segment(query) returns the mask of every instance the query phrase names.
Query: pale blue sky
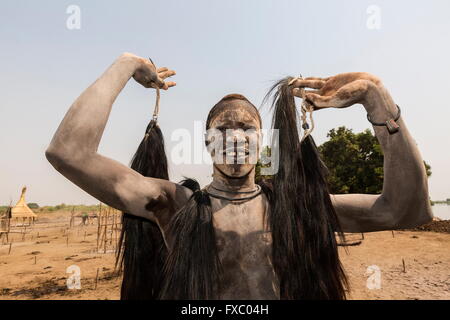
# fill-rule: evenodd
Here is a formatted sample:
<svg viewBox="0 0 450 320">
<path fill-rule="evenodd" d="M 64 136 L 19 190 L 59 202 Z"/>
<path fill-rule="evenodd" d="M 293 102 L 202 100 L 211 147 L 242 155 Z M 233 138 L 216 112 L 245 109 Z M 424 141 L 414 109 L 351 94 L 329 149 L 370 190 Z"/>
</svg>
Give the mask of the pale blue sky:
<svg viewBox="0 0 450 320">
<path fill-rule="evenodd" d="M 54 170 L 45 158 L 44 152 L 64 114 L 78 95 L 102 73 L 124 51 L 152 58 L 158 66 L 168 66 L 176 70 L 177 87 L 162 95 L 160 122 L 166 137 L 169 153 L 172 146 L 170 135 L 175 128 L 186 128 L 192 131 L 194 120 L 205 120 L 208 111 L 222 96 L 233 92 L 242 93 L 259 106 L 265 93 L 273 81 L 288 75 L 327 76 L 350 71 L 368 71 L 380 77 L 402 109 L 404 118 L 425 160 L 431 164 L 434 176 L 429 180 L 432 199 L 450 198 L 449 102 L 450 84 L 448 77 L 450 69 L 450 1 L 436 1 L 286 1 L 241 0 L 215 1 L 32 1 L 1 1 L 0 102 L 1 133 L 0 138 L 0 204 L 18 201 L 21 186 L 28 185 L 28 201 L 43 204 L 98 202 Z M 127 164 L 141 139 L 153 107 L 155 93 L 138 86 L 132 79 L 119 97 L 114 107 L 99 150 L 103 154 Z M 328 130 L 343 125 L 359 131 L 370 127 L 361 105 L 344 110 L 327 110 L 316 114 L 317 127 L 313 135 L 318 143 L 324 142 Z M 211 168 L 207 166 L 171 166 L 172 178 L 177 181 L 183 175 L 198 178 L 203 184 L 210 180 Z M 81 30 L 68 30 L 66 8 L 73 4 L 81 7 Z M 371 30 L 366 27 L 368 5 L 377 5 L 381 10 L 381 30 Z M 263 115 L 267 128 L 269 115 L 266 111 Z"/>
</svg>

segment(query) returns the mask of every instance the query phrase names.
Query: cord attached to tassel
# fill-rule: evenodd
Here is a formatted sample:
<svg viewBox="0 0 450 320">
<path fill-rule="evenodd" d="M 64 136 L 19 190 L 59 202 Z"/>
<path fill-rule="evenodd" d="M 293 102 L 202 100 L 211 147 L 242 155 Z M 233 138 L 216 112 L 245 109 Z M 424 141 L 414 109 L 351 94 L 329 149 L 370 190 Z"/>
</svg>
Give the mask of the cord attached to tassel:
<svg viewBox="0 0 450 320">
<path fill-rule="evenodd" d="M 315 126 L 313 116 L 314 107 L 310 103 L 306 101 L 305 96 L 305 92 L 304 88 L 299 88 L 300 92 L 300 95 L 303 101 L 302 102 L 300 109 L 301 113 L 301 117 L 300 118 L 302 123 L 302 127 L 304 131 L 301 141 L 302 142 L 311 134 L 314 129 Z M 293 84 L 295 81 L 304 79 L 303 78 L 301 74 L 300 76 L 292 79 L 291 80 L 288 84 L 289 86 Z M 308 123 L 307 118 L 307 113 L 309 113 L 309 116 L 311 125 Z"/>
<path fill-rule="evenodd" d="M 158 124 L 157 122 L 159 114 L 160 108 L 160 89 L 157 85 L 153 83 L 152 86 L 152 87 L 156 89 L 156 100 L 153 114 L 151 124 L 145 134 L 144 138 L 145 140 L 149 137 L 151 129 L 152 130 Z M 151 58 L 148 59 L 152 62 L 153 66 L 154 64 Z"/>
</svg>

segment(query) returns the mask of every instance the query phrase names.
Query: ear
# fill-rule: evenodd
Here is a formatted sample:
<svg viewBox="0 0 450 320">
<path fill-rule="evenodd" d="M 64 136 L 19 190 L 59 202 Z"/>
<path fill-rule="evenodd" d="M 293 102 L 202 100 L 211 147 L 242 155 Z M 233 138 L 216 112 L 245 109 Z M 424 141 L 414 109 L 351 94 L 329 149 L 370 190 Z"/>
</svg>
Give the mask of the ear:
<svg viewBox="0 0 450 320">
<path fill-rule="evenodd" d="M 205 146 L 207 149 L 209 153 L 208 147 L 211 142 L 211 137 L 209 136 L 207 132 L 205 132 L 204 135 L 204 140 Z"/>
<path fill-rule="evenodd" d="M 215 148 L 213 148 L 209 147 L 212 142 L 211 140 L 211 136 L 210 138 L 206 132 L 204 135 L 205 139 L 204 140 L 205 146 L 208 152 L 212 159 L 214 159 L 215 153 Z"/>
</svg>

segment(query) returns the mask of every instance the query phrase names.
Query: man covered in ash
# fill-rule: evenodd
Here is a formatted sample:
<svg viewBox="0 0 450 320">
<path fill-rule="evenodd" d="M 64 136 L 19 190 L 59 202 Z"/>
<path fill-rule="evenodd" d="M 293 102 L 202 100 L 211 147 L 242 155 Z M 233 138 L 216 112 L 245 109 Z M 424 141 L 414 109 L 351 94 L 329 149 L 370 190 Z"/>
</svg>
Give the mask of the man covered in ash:
<svg viewBox="0 0 450 320">
<path fill-rule="evenodd" d="M 152 121 L 130 168 L 96 152 L 115 100 L 131 77 L 146 88 L 168 89 L 176 85 L 166 80 L 176 73 L 166 68 L 157 69 L 149 60 L 127 53 L 120 56 L 71 106 L 46 151 L 46 157 L 57 170 L 74 183 L 99 200 L 124 212 L 121 261 L 125 267 L 121 299 L 345 299 L 347 281 L 339 260 L 335 233 L 379 231 L 414 227 L 428 222 L 432 219 L 425 168 L 420 153 L 400 114 L 400 109 L 377 77 L 366 73 L 347 73 L 325 78 L 284 78 L 272 87 L 274 113 L 273 128 L 278 130 L 278 170 L 269 180 L 256 184 L 255 179 L 255 161 L 250 161 L 254 152 L 259 153 L 261 119 L 257 109 L 242 95 L 234 94 L 224 97 L 210 111 L 205 125 L 209 133 L 205 140 L 213 158 L 213 181 L 202 190 L 194 180 L 186 180 L 179 184 L 169 181 L 161 132 L 156 122 Z M 382 195 L 361 194 L 329 195 L 325 169 L 311 135 L 299 136 L 298 119 L 294 96 L 303 98 L 304 103 L 314 109 L 350 107 L 355 104 L 363 104 L 384 154 L 384 181 Z M 311 129 L 304 122 L 303 131 L 307 133 Z"/>
</svg>

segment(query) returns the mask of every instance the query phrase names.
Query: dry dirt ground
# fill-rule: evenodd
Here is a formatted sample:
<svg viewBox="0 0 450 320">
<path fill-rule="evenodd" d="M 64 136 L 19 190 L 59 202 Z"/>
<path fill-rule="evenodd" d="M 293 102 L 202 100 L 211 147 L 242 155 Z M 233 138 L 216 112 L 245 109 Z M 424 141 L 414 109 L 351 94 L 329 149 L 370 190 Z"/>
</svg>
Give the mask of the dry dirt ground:
<svg viewBox="0 0 450 320">
<path fill-rule="evenodd" d="M 39 219 L 31 231 L 26 234 L 24 240 L 20 234 L 12 235 L 12 245 L 0 243 L 0 300 L 20 299 L 110 299 L 119 299 L 120 279 L 114 272 L 115 253 L 102 253 L 97 250 L 97 225 L 69 227 L 70 213 L 66 212 L 39 213 Z M 450 234 L 418 231 L 364 233 L 364 240 L 360 234 L 349 235 L 348 240 L 356 245 L 339 248 L 340 255 L 351 284 L 349 299 L 450 299 Z M 67 290 L 66 280 L 71 275 L 65 272 L 70 265 L 79 266 L 81 273 L 81 289 Z M 380 276 L 379 289 L 367 285 L 376 275 Z M 78 219 L 77 224 L 82 220 Z"/>
</svg>

